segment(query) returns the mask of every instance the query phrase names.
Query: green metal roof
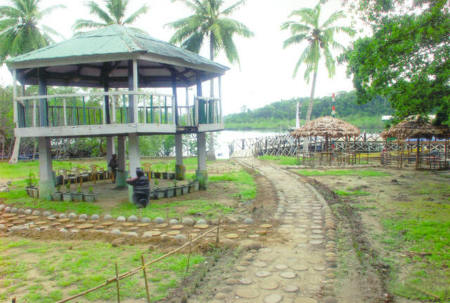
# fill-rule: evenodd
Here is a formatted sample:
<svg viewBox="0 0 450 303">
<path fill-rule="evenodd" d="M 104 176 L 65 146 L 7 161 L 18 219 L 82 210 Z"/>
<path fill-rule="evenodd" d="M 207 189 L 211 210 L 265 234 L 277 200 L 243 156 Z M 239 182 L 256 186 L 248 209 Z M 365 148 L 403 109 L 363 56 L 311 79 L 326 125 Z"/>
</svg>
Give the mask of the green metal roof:
<svg viewBox="0 0 450 303">
<path fill-rule="evenodd" d="M 64 63 L 64 59 L 70 58 L 71 62 L 81 63 L 85 62 L 87 58 L 95 57 L 99 59 L 113 55 L 129 55 L 130 59 L 140 54 L 155 55 L 187 63 L 187 64 L 207 68 L 216 72 L 222 73 L 229 69 L 227 67 L 202 57 L 192 52 L 180 48 L 163 41 L 155 39 L 143 32 L 133 29 L 118 25 L 111 25 L 100 29 L 75 35 L 73 38 L 12 58 L 7 61 L 7 65 L 11 68 L 28 68 L 42 65 L 42 61 L 52 65 L 55 61 Z"/>
</svg>

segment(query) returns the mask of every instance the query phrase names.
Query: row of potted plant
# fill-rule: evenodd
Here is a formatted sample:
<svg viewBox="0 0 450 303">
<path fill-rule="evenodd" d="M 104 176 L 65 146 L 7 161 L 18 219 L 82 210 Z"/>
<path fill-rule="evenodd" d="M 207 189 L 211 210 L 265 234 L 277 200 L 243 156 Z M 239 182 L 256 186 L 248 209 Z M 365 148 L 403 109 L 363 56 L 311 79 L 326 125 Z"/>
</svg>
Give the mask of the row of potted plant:
<svg viewBox="0 0 450 303">
<path fill-rule="evenodd" d="M 83 201 L 88 202 L 94 202 L 96 199 L 96 195 L 93 190 L 93 188 L 91 185 L 88 189 L 88 193 L 83 193 L 81 189 L 81 185 L 79 185 L 76 192 L 71 192 L 70 186 L 70 182 L 65 185 L 66 186 L 66 190 L 65 192 L 61 192 L 61 187 L 59 186 L 56 187 L 56 191 L 52 195 L 52 200 L 55 201 L 72 201 L 79 202 Z"/>
<path fill-rule="evenodd" d="M 184 195 L 199 190 L 199 182 L 196 180 L 189 182 L 188 184 L 178 185 L 176 180 L 175 179 L 174 184 L 172 187 L 164 188 L 159 188 L 158 185 L 160 183 L 155 180 L 155 186 L 154 190 L 151 191 L 151 198 L 154 199 L 171 198 L 171 197 Z"/>
<path fill-rule="evenodd" d="M 169 172 L 156 172 L 152 171 L 151 174 L 151 179 L 165 179 L 174 180 L 175 178 L 175 173 Z"/>
</svg>

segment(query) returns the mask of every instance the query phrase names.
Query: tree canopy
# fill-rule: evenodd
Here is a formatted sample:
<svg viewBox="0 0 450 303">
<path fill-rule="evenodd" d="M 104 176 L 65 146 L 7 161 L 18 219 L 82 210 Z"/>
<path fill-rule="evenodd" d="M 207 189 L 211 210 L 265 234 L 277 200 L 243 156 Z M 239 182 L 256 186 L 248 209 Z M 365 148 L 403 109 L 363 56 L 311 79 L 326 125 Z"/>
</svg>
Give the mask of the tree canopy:
<svg viewBox="0 0 450 303">
<path fill-rule="evenodd" d="M 103 8 L 95 1 L 90 1 L 86 4 L 90 9 L 91 14 L 95 15 L 101 21 L 96 21 L 84 19 L 77 19 L 74 25 L 74 29 L 77 30 L 93 28 L 98 28 L 114 24 L 124 25 L 128 25 L 134 23 L 138 17 L 144 14 L 148 11 L 147 5 L 144 5 L 127 17 L 125 17 L 129 1 L 127 0 L 103 0 L 105 8 Z"/>
<path fill-rule="evenodd" d="M 41 20 L 55 9 L 64 6 L 60 5 L 52 6 L 43 10 L 39 8 L 41 0 L 10 0 L 11 5 L 0 6 L 0 63 L 3 63 L 9 56 L 13 57 L 46 46 L 53 41 L 51 35 L 59 35 L 56 31 L 51 28 L 41 24 Z"/>
<path fill-rule="evenodd" d="M 365 103 L 371 100 L 378 95 L 385 97 L 392 103 L 397 121 L 409 115 L 436 113 L 438 118 L 436 123 L 450 124 L 450 108 L 449 103 L 450 89 L 449 85 L 450 67 L 449 59 L 450 53 L 450 18 L 447 5 L 445 0 L 415 0 L 416 10 L 408 13 L 394 14 L 394 10 L 404 2 L 395 3 L 387 0 L 386 7 L 380 6 L 380 0 L 360 0 L 365 3 L 370 7 L 379 7 L 376 11 L 367 15 L 368 20 L 373 21 L 373 36 L 359 39 L 354 43 L 352 50 L 345 54 L 345 58 L 348 62 L 348 74 L 353 76 L 353 82 L 357 92 L 358 102 Z"/>
<path fill-rule="evenodd" d="M 243 0 L 239 1 L 226 8 L 223 8 L 224 0 L 196 0 L 192 1 L 188 0 L 179 0 L 195 12 L 192 15 L 168 24 L 168 26 L 176 30 L 170 41 L 175 44 L 181 44 L 182 47 L 194 52 L 199 53 L 205 38 L 209 37 L 210 49 L 210 59 L 213 60 L 222 49 L 231 63 L 235 62 L 239 63 L 239 57 L 236 45 L 233 40 L 235 35 L 246 37 L 250 37 L 254 34 L 242 23 L 228 17 L 246 2 Z"/>
</svg>

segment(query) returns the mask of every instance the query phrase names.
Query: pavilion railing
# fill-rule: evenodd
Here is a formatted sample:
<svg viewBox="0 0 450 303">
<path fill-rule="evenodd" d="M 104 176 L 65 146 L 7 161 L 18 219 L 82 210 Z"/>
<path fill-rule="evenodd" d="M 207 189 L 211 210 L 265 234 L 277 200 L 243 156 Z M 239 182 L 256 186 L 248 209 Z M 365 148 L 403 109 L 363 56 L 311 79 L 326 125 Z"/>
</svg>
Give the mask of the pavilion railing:
<svg viewBox="0 0 450 303">
<path fill-rule="evenodd" d="M 169 95 L 142 92 L 123 91 L 112 91 L 112 92 L 51 95 L 17 97 L 18 127 L 22 128 L 33 127 L 48 127 L 71 126 L 133 123 L 134 116 L 138 119 L 134 123 L 151 124 L 176 124 L 175 114 L 178 113 L 178 126 L 197 126 L 201 124 L 215 124 L 222 123 L 221 100 L 216 98 L 196 97 L 193 104 L 189 104 L 176 107 L 173 96 Z M 130 100 L 134 100 L 135 112 L 131 112 L 130 105 Z M 109 106 L 104 105 L 107 98 Z M 41 110 L 41 106 L 45 106 L 45 110 Z"/>
</svg>

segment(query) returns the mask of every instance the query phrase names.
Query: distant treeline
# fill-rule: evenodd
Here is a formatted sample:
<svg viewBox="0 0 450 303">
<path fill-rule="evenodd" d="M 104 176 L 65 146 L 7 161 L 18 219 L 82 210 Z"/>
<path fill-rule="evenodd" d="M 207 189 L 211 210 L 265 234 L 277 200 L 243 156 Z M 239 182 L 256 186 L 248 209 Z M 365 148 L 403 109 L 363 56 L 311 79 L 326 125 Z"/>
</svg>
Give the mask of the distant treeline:
<svg viewBox="0 0 450 303">
<path fill-rule="evenodd" d="M 305 97 L 278 101 L 254 110 L 245 109 L 240 113 L 232 114 L 225 116 L 225 127 L 228 129 L 273 129 L 294 127 L 295 123 L 296 105 L 299 100 L 302 104 L 300 117 L 303 121 L 306 117 L 309 98 Z M 355 90 L 350 92 L 341 92 L 336 95 L 336 117 L 340 118 L 354 124 L 362 129 L 371 130 L 380 130 L 384 128 L 384 124 L 381 119 L 381 115 L 391 115 L 393 111 L 389 103 L 386 99 L 379 97 L 366 104 L 361 105 L 357 103 Z M 323 116 L 331 115 L 332 97 L 323 97 L 314 100 L 312 115 L 312 119 Z"/>
</svg>

